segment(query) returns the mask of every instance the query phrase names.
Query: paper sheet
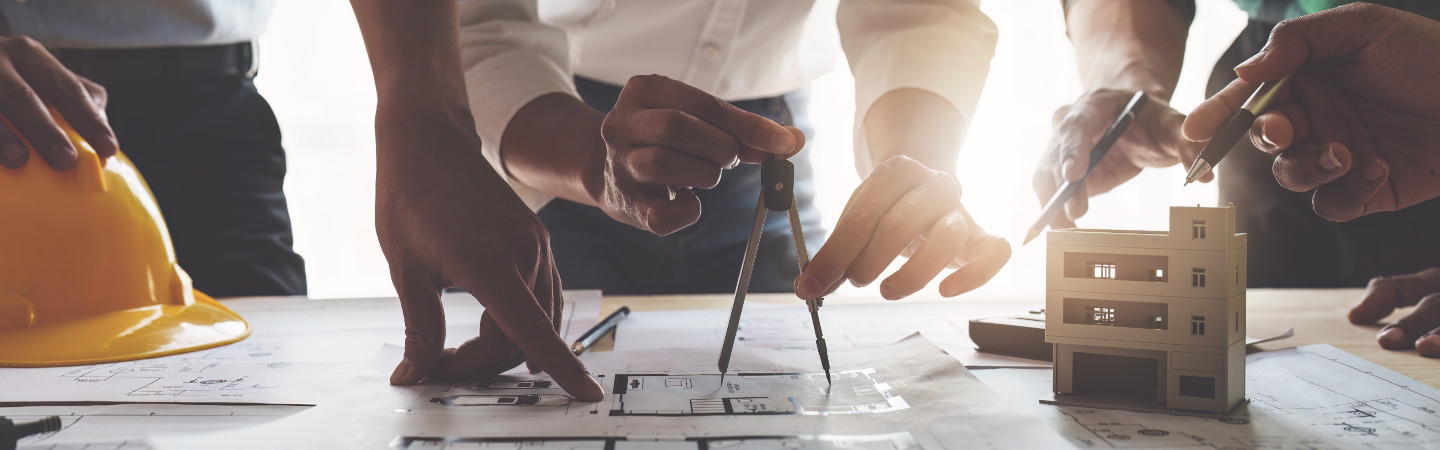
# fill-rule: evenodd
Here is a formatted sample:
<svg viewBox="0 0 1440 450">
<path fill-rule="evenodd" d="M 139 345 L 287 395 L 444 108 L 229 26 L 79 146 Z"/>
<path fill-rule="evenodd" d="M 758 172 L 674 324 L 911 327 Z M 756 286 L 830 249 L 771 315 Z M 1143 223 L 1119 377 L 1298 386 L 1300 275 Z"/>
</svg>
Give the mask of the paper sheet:
<svg viewBox="0 0 1440 450">
<path fill-rule="evenodd" d="M 901 302 L 865 305 L 826 305 L 819 310 L 828 348 L 833 352 L 854 349 L 879 348 L 919 331 L 968 367 L 1051 367 L 1049 362 L 976 351 L 968 333 L 968 318 L 976 317 L 971 304 L 956 302 Z M 730 310 L 692 310 L 637 311 L 618 326 L 615 345 L 616 350 L 646 350 L 664 348 L 721 348 Z M 736 352 L 744 352 L 753 349 L 788 350 L 815 353 L 814 334 L 808 310 L 798 302 L 794 305 L 751 303 L 745 306 L 737 334 Z"/>
<path fill-rule="evenodd" d="M 144 433 L 213 431 L 254 426 L 282 418 L 309 408 L 304 406 L 258 405 L 185 405 L 163 404 L 126 404 L 116 405 L 0 407 L 0 416 L 20 421 L 30 421 L 53 415 L 61 417 L 62 429 L 56 433 L 28 437 L 19 441 L 18 450 L 55 450 L 78 449 L 138 450 L 152 448 L 142 437 Z"/>
<path fill-rule="evenodd" d="M 1072 443 L 1082 447 L 1154 449 L 1178 448 L 1261 449 L 1440 448 L 1440 391 L 1326 344 L 1252 354 L 1247 357 L 1247 396 L 1252 402 L 1233 418 L 1219 419 L 1044 405 L 1037 400 L 1051 390 L 1051 371 L 1003 369 L 976 371 L 977 376 L 1005 396 L 1024 404 L 1049 427 L 1061 431 Z"/>
<path fill-rule="evenodd" d="M 311 405 L 338 392 L 375 357 L 375 349 L 386 343 L 403 344 L 403 320 L 397 299 L 315 300 L 272 298 L 224 302 L 248 321 L 254 330 L 247 340 L 217 348 L 153 359 L 73 367 L 0 369 L 0 405 L 70 402 L 230 403 L 253 403 Z M 468 294 L 446 294 L 443 299 L 447 313 L 447 343 L 454 346 L 476 335 L 483 308 Z M 571 291 L 566 293 L 567 312 L 563 331 L 576 337 L 597 320 L 600 298 L 599 291 Z"/>
<path fill-rule="evenodd" d="M 529 442 L 581 447 L 623 441 L 625 447 L 696 445 L 703 440 L 739 442 L 759 448 L 801 447 L 824 448 L 858 443 L 886 448 L 898 442 L 900 448 L 946 448 L 939 443 L 985 443 L 998 448 L 1051 448 L 1064 445 L 1060 438 L 1011 406 L 978 381 L 961 364 L 919 335 L 883 348 L 833 353 L 837 384 L 827 392 L 824 375 L 794 361 L 803 352 L 759 349 L 738 353 L 722 386 L 714 367 L 714 349 L 622 351 L 588 354 L 583 358 L 608 392 L 604 402 L 577 403 L 543 377 L 526 374 L 480 383 L 439 384 L 404 388 L 387 386 L 380 371 L 356 378 L 354 387 L 330 403 L 285 420 L 243 430 L 186 436 L 156 436 L 163 448 L 189 448 L 203 443 L 215 449 L 243 439 L 244 445 L 277 448 L 416 446 L 424 443 L 432 447 Z M 389 358 L 399 357 L 392 346 Z"/>
</svg>

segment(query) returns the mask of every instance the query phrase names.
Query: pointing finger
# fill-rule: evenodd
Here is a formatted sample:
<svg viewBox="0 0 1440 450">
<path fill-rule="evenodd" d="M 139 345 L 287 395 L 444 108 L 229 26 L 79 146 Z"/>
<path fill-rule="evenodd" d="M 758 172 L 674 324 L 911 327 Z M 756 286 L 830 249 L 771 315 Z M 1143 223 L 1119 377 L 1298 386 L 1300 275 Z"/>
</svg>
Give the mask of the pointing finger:
<svg viewBox="0 0 1440 450">
<path fill-rule="evenodd" d="M 518 346 L 525 357 L 547 372 L 558 384 L 574 397 L 582 401 L 600 401 L 604 395 L 600 386 L 586 371 L 582 363 L 570 351 L 569 347 L 554 329 L 552 320 L 541 307 L 531 288 L 513 267 L 498 267 L 501 265 L 481 264 L 471 273 L 486 274 L 468 276 L 462 280 L 462 287 L 476 296 L 494 318 L 495 322 L 508 338 Z"/>
</svg>

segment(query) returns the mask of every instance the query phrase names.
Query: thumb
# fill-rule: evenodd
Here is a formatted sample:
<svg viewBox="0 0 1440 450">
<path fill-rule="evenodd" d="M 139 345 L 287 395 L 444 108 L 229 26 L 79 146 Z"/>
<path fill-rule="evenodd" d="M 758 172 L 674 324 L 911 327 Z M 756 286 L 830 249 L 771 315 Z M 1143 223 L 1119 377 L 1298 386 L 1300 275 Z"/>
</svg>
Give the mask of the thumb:
<svg viewBox="0 0 1440 450">
<path fill-rule="evenodd" d="M 1383 16 L 1388 8 L 1370 4 L 1356 3 L 1294 18 L 1280 22 L 1272 31 L 1265 47 L 1258 53 L 1235 68 L 1237 75 L 1248 82 L 1255 83 L 1277 80 L 1293 73 L 1307 62 L 1341 58 L 1354 53 L 1364 47 L 1386 24 Z"/>
<path fill-rule="evenodd" d="M 405 344 L 404 357 L 391 375 L 390 382 L 395 385 L 412 385 L 418 383 L 432 372 L 441 359 L 445 337 L 445 320 L 438 285 L 426 271 L 418 268 L 418 264 L 391 266 L 392 279 L 400 299 L 405 325 Z"/>
</svg>

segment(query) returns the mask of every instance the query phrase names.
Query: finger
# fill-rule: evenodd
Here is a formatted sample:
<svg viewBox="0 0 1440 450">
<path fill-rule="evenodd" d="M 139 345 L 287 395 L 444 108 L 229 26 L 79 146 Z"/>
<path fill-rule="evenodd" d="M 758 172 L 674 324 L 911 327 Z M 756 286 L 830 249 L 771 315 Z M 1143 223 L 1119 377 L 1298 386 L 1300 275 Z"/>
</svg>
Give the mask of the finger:
<svg viewBox="0 0 1440 450">
<path fill-rule="evenodd" d="M 844 275 L 856 286 L 866 286 L 872 282 L 913 242 L 917 240 L 943 216 L 951 212 L 959 205 L 958 188 L 952 178 L 947 174 L 935 172 L 929 175 L 930 180 L 902 196 L 877 224 L 869 242 L 856 257 Z"/>
<path fill-rule="evenodd" d="M 1339 178 L 1350 170 L 1351 154 L 1343 144 L 1333 142 L 1322 145 L 1300 145 L 1285 151 L 1276 157 L 1272 165 L 1272 170 L 1278 183 L 1283 187 L 1296 192 L 1307 192 Z"/>
<path fill-rule="evenodd" d="M 998 236 L 986 234 L 974 239 L 968 244 L 966 248 L 975 248 L 975 257 L 969 259 L 966 264 L 944 279 L 939 286 L 940 293 L 946 297 L 953 297 L 978 288 L 993 278 L 1009 259 L 1011 255 L 1011 249 L 1008 242 Z"/>
<path fill-rule="evenodd" d="M 1312 202 L 1315 212 L 1322 217 L 1337 222 L 1349 221 L 1369 213 L 1394 210 L 1393 196 L 1376 196 L 1389 178 L 1389 167 L 1386 161 L 1377 158 L 1355 165 L 1358 170 L 1351 170 L 1334 181 L 1323 185 L 1316 189 Z"/>
<path fill-rule="evenodd" d="M 1359 301 L 1354 305 L 1349 313 L 1349 321 L 1354 324 L 1371 324 L 1389 315 L 1397 308 L 1415 305 L 1424 296 L 1440 291 L 1440 268 L 1433 268 L 1422 271 L 1403 275 L 1374 277 L 1369 282 Z"/>
<path fill-rule="evenodd" d="M 488 310 L 481 314 L 480 324 L 477 336 L 470 339 L 453 349 L 445 349 L 439 362 L 428 377 L 434 380 L 468 381 L 491 376 L 507 371 L 526 361 L 525 355 L 520 351 L 519 347 L 504 334 Z"/>
<path fill-rule="evenodd" d="M 1276 153 L 1287 149 L 1297 142 L 1303 142 L 1308 136 L 1308 123 L 1304 110 L 1293 104 L 1288 104 L 1279 107 L 1273 108 L 1257 118 L 1249 134 L 1251 142 L 1259 149 L 1268 153 Z"/>
<path fill-rule="evenodd" d="M 554 329 L 558 332 L 563 330 L 565 307 L 562 284 L 560 275 L 558 271 L 558 267 L 554 265 L 552 258 L 550 271 L 552 291 L 550 299 L 552 303 L 551 314 Z"/>
<path fill-rule="evenodd" d="M 1356 52 L 1387 28 L 1391 21 L 1380 7 L 1349 5 L 1282 21 L 1272 29 L 1267 43 L 1261 51 L 1234 69 L 1239 77 L 1256 83 L 1277 80 L 1293 73 L 1308 61 L 1321 61 L 1340 57 Z"/>
<path fill-rule="evenodd" d="M 1440 328 L 1435 328 L 1415 341 L 1415 346 L 1418 354 L 1422 356 L 1433 358 L 1440 357 Z"/>
<path fill-rule="evenodd" d="M 1064 181 L 1076 181 L 1083 177 L 1089 169 L 1090 153 L 1104 131 L 1097 131 L 1095 127 L 1104 127 L 1094 120 L 1105 115 L 1111 105 L 1107 104 L 1107 108 L 1097 108 L 1087 103 L 1072 105 L 1062 125 L 1060 137 L 1058 141 L 1059 174 Z M 1115 111 L 1120 110 L 1116 106 Z"/>
<path fill-rule="evenodd" d="M 672 79 L 657 75 L 642 75 L 631 78 L 620 96 L 625 97 L 626 91 L 634 90 L 639 95 L 638 102 L 646 108 L 657 109 L 675 109 L 687 112 L 723 130 L 745 145 L 764 152 L 788 155 L 798 148 L 799 143 L 794 134 L 778 123 L 736 107 L 701 90 Z"/>
<path fill-rule="evenodd" d="M 1242 79 L 1238 79 L 1233 81 L 1215 95 L 1199 104 L 1184 120 L 1181 128 L 1183 138 L 1193 142 L 1205 142 L 1211 140 L 1253 92 L 1257 84 L 1253 84 Z"/>
<path fill-rule="evenodd" d="M 622 158 L 633 179 L 642 183 L 707 189 L 712 188 L 719 183 L 724 166 L 670 148 L 657 146 L 645 146 L 626 150 L 623 154 Z"/>
<path fill-rule="evenodd" d="M 1069 223 L 1073 224 L 1075 220 L 1083 216 L 1088 210 L 1088 183 L 1082 183 L 1066 203 L 1065 208 L 1065 223 Z"/>
<path fill-rule="evenodd" d="M 119 148 L 102 106 L 96 104 L 91 93 L 78 78 L 42 47 L 25 53 L 18 59 L 17 70 L 45 103 L 54 108 L 67 123 L 102 157 L 113 155 Z"/>
<path fill-rule="evenodd" d="M 1377 335 L 1377 340 L 1382 347 L 1388 349 L 1406 349 L 1414 346 L 1417 340 L 1440 325 L 1440 293 L 1432 293 L 1421 299 L 1410 313 L 1382 329 Z"/>
<path fill-rule="evenodd" d="M 391 265 L 392 279 L 400 299 L 405 325 L 405 346 L 404 357 L 391 375 L 390 383 L 397 385 L 414 385 L 430 375 L 441 359 L 445 337 L 445 319 L 440 296 L 439 284 L 416 264 Z"/>
<path fill-rule="evenodd" d="M 0 111 L 14 126 L 17 133 L 55 170 L 67 170 L 75 166 L 77 155 L 75 149 L 51 116 L 38 94 L 11 68 L 0 69 L 0 80 L 8 80 L 0 84 Z"/>
<path fill-rule="evenodd" d="M 0 115 L 0 122 L 3 122 L 3 126 L 0 126 L 0 164 L 8 168 L 15 169 L 24 166 L 30 157 L 30 150 L 19 135 L 15 131 L 10 121 L 2 115 Z"/>
<path fill-rule="evenodd" d="M 797 280 L 797 295 L 804 299 L 814 299 L 823 294 L 825 288 L 843 279 L 854 260 L 869 243 L 880 221 L 897 201 L 929 176 L 930 170 L 914 160 L 904 157 L 898 157 L 881 163 L 852 195 L 847 206 L 843 211 L 832 234 L 820 248 Z"/>
<path fill-rule="evenodd" d="M 555 382 L 576 398 L 583 401 L 598 401 L 603 398 L 603 391 L 597 382 L 589 376 L 581 362 L 570 351 L 569 347 L 554 329 L 550 318 L 539 304 L 537 298 L 515 268 L 502 265 L 482 264 L 471 273 L 485 275 L 471 275 L 462 279 L 461 285 L 481 302 L 498 326 L 511 341 L 518 345 L 523 355 L 549 374 Z"/>
<path fill-rule="evenodd" d="M 649 210 L 645 220 L 648 230 L 659 236 L 666 236 L 696 223 L 700 217 L 702 209 L 700 200 L 692 189 L 675 189 L 675 198 L 654 204 Z"/>
<path fill-rule="evenodd" d="M 635 113 L 625 120 L 631 125 L 627 127 L 630 140 L 633 144 L 671 148 L 712 163 L 720 167 L 733 167 L 738 161 L 740 143 L 729 134 L 702 120 L 681 110 L 667 109 L 645 109 Z"/>
<path fill-rule="evenodd" d="M 927 233 L 924 242 L 920 247 L 899 270 L 887 277 L 880 287 L 881 296 L 888 300 L 896 300 L 910 295 L 922 289 L 954 260 L 968 240 L 969 226 L 959 214 L 949 214 L 936 222 Z"/>
<path fill-rule="evenodd" d="M 89 95 L 91 100 L 100 110 L 103 113 L 108 105 L 108 91 L 104 87 L 97 83 L 84 77 L 77 76 L 77 78 L 82 84 Z"/>
</svg>

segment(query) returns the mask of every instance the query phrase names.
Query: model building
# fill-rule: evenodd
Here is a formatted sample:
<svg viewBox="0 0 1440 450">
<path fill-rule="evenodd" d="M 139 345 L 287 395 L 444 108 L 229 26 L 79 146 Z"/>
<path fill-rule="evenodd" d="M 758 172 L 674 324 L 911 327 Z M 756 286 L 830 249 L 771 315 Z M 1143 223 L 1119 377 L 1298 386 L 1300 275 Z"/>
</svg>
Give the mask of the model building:
<svg viewBox="0 0 1440 450">
<path fill-rule="evenodd" d="M 1168 232 L 1085 229 L 1058 230 L 1048 232 L 1045 339 L 1054 346 L 1054 403 L 1132 409 L 1226 414 L 1244 401 L 1246 236 L 1235 232 L 1235 209 L 1231 207 L 1171 207 Z"/>
</svg>

